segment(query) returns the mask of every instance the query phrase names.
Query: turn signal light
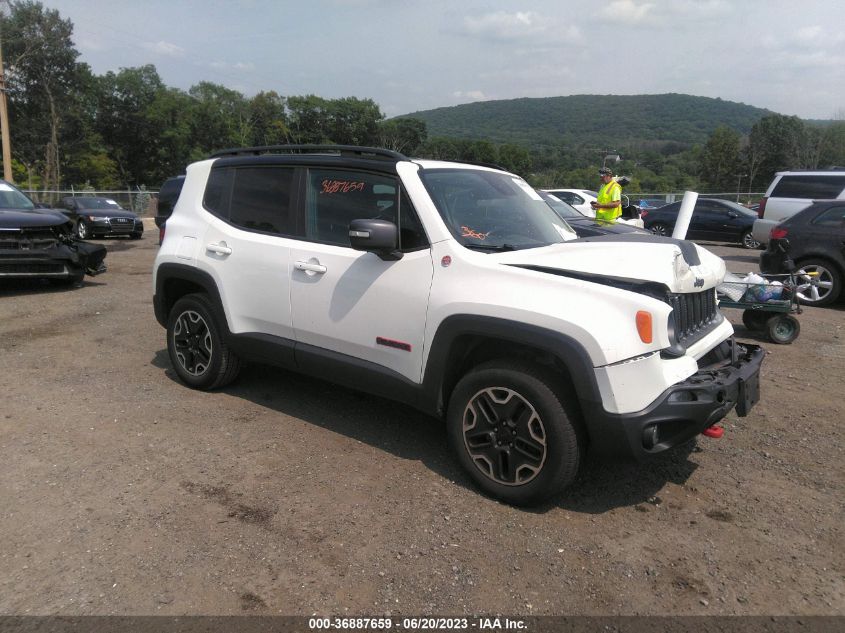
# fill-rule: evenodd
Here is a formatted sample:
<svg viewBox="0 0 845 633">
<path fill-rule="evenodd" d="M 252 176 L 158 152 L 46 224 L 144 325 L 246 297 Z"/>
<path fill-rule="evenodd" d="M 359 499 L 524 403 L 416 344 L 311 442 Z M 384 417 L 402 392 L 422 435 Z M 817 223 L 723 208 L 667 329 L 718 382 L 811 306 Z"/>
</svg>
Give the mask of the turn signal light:
<svg viewBox="0 0 845 633">
<path fill-rule="evenodd" d="M 651 313 L 646 311 L 638 311 L 636 314 L 636 324 L 638 333 L 642 342 L 647 343 L 652 343 L 653 338 L 652 319 Z"/>
</svg>

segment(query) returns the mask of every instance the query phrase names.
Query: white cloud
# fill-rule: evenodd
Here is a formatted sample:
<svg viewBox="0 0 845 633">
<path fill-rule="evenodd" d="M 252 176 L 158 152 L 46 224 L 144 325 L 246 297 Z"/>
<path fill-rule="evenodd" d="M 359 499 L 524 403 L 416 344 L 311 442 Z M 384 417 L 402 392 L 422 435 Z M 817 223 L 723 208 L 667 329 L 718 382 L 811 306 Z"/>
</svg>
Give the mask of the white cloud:
<svg viewBox="0 0 845 633">
<path fill-rule="evenodd" d="M 533 36 L 544 31 L 548 23 L 538 13 L 529 11 L 525 12 L 508 13 L 501 11 L 483 15 L 479 17 L 465 17 L 464 22 L 465 29 L 469 34 L 503 40 L 514 40 Z"/>
<path fill-rule="evenodd" d="M 482 101 L 487 99 L 487 97 L 482 91 L 478 90 L 472 90 L 468 91 L 457 91 L 452 93 L 452 96 L 458 99 L 466 99 L 474 101 Z"/>
<path fill-rule="evenodd" d="M 247 71 L 252 71 L 255 69 L 255 65 L 249 61 L 248 63 L 242 62 L 231 63 L 225 62 L 210 62 L 210 67 L 216 70 L 224 70 Z"/>
<path fill-rule="evenodd" d="M 185 49 L 175 44 L 164 41 L 159 41 L 157 42 L 144 42 L 142 45 L 144 49 L 163 56 L 170 57 L 180 57 L 184 55 Z"/>
<path fill-rule="evenodd" d="M 642 3 L 638 3 L 633 0 L 615 0 L 603 8 L 601 12 L 604 18 L 629 24 L 643 21 L 647 18 L 655 5 L 649 2 Z"/>
</svg>

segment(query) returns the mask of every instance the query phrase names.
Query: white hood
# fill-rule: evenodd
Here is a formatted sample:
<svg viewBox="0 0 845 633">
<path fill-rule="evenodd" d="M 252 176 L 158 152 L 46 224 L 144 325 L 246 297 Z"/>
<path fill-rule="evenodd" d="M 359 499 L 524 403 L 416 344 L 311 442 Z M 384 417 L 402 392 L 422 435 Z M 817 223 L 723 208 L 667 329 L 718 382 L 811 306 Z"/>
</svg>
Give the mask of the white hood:
<svg viewBox="0 0 845 633">
<path fill-rule="evenodd" d="M 544 269 L 577 272 L 586 275 L 610 277 L 635 281 L 648 281 L 663 284 L 673 293 L 695 292 L 715 287 L 723 280 L 726 268 L 723 260 L 705 249 L 690 242 L 647 236 L 618 236 L 610 235 L 552 245 L 539 249 L 529 249 L 494 255 L 500 263 L 535 269 Z"/>
</svg>

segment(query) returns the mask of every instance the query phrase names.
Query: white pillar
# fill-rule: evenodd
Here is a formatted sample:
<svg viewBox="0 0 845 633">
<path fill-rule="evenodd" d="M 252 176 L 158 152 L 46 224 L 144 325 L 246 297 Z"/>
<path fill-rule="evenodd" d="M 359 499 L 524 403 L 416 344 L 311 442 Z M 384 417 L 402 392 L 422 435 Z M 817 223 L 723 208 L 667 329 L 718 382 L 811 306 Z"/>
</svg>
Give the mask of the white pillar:
<svg viewBox="0 0 845 633">
<path fill-rule="evenodd" d="M 679 210 L 672 237 L 678 239 L 685 239 L 694 207 L 698 197 L 698 192 L 686 191 Z"/>
</svg>

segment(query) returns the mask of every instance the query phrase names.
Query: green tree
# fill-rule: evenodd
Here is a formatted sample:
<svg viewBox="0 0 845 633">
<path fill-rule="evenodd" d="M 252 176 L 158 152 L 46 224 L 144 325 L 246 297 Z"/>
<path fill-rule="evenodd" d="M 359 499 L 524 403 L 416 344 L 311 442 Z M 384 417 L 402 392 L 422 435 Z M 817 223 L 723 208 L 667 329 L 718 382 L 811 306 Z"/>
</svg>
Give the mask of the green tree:
<svg viewBox="0 0 845 633">
<path fill-rule="evenodd" d="M 460 158 L 460 151 L 454 139 L 445 137 L 437 137 L 426 140 L 420 147 L 418 153 L 421 157 L 438 160 L 455 160 Z"/>
<path fill-rule="evenodd" d="M 119 73 L 109 72 L 98 78 L 97 85 L 98 102 L 95 126 L 116 165 L 121 182 L 126 186 L 136 186 L 143 183 L 155 168 L 156 148 L 159 136 L 164 130 L 150 115 L 151 108 L 161 93 L 167 90 L 153 65 L 146 65 L 142 67 L 120 69 Z"/>
<path fill-rule="evenodd" d="M 40 166 L 43 172 L 43 186 L 56 189 L 61 181 L 63 134 L 70 118 L 79 113 L 81 76 L 88 67 L 77 62 L 79 54 L 72 42 L 73 25 L 70 20 L 62 19 L 58 11 L 45 8 L 40 2 L 22 0 L 9 2 L 9 14 L 0 15 L 0 27 L 3 33 L 4 59 L 6 63 L 6 85 L 9 102 L 13 155 L 26 164 Z"/>
<path fill-rule="evenodd" d="M 189 96 L 194 100 L 190 112 L 190 120 L 193 157 L 204 156 L 213 151 L 233 147 L 248 146 L 252 135 L 252 126 L 248 102 L 241 93 L 210 82 L 201 82 L 188 90 Z"/>
<path fill-rule="evenodd" d="M 740 148 L 741 137 L 739 133 L 725 126 L 719 126 L 711 135 L 704 147 L 701 158 L 701 179 L 704 186 L 715 192 L 721 192 L 732 191 L 736 186 L 741 167 Z"/>
<path fill-rule="evenodd" d="M 352 97 L 326 101 L 327 125 L 327 137 L 331 143 L 357 145 L 375 145 L 378 139 L 379 123 L 383 120 L 383 116 L 377 104 L 371 99 L 360 99 Z"/>
<path fill-rule="evenodd" d="M 249 101 L 249 110 L 251 134 L 250 144 L 254 146 L 262 146 L 282 144 L 288 141 L 289 134 L 286 111 L 286 100 L 273 91 L 260 92 Z"/>
<path fill-rule="evenodd" d="M 509 171 L 526 177 L 530 172 L 532 167 L 532 162 L 531 155 L 528 150 L 523 147 L 513 144 L 504 144 L 498 147 L 498 163 Z"/>
<path fill-rule="evenodd" d="M 416 152 L 425 141 L 427 137 L 427 127 L 424 121 L 417 119 L 407 117 L 391 119 L 381 122 L 378 127 L 378 145 L 382 147 L 410 155 Z"/>
<path fill-rule="evenodd" d="M 329 125 L 328 104 L 326 100 L 315 95 L 307 95 L 305 96 L 292 96 L 287 98 L 287 108 L 290 136 L 291 142 L 298 144 L 317 144 L 329 142 Z"/>
<path fill-rule="evenodd" d="M 812 150 L 813 140 L 803 121 L 795 116 L 786 116 L 777 114 L 764 117 L 752 127 L 746 152 L 746 164 L 750 179 L 749 185 L 764 188 L 771 180 L 776 171 L 814 167 L 813 158 L 818 154 Z"/>
</svg>

